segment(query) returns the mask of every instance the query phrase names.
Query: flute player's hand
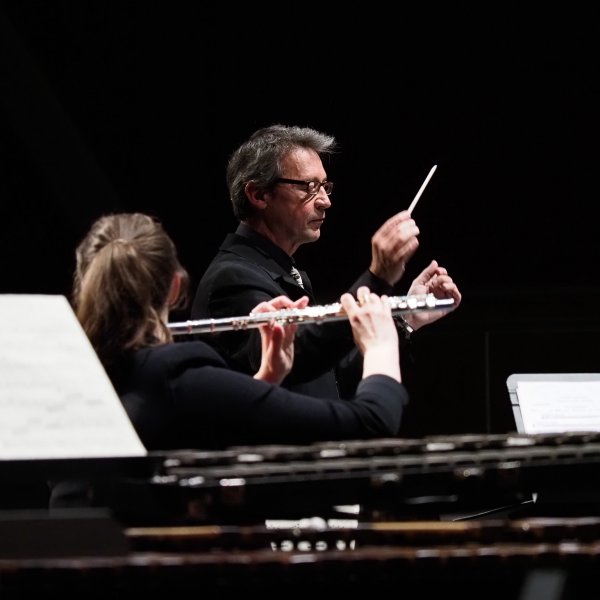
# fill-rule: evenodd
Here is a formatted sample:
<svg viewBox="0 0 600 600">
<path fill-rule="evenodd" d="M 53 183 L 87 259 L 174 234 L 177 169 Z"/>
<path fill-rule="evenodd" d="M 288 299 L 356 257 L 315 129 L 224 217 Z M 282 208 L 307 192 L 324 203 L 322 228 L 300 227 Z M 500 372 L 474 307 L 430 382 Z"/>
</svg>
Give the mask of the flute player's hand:
<svg viewBox="0 0 600 600">
<path fill-rule="evenodd" d="M 294 354 L 294 338 L 298 325 L 292 324 L 283 326 L 275 322 L 260 325 L 259 329 L 261 337 L 261 364 L 254 378 L 279 385 L 292 369 Z M 310 300 L 306 295 L 294 302 L 285 296 L 279 296 L 269 301 L 262 302 L 253 309 L 252 313 L 259 313 L 274 312 L 285 309 L 304 309 Z"/>
<path fill-rule="evenodd" d="M 401 382 L 398 333 L 394 322 L 388 297 L 384 295 L 380 297 L 376 294 L 370 292 L 368 287 L 363 286 L 358 289 L 357 296 L 358 302 L 348 293 L 341 296 L 341 303 L 349 319 L 356 344 L 363 355 L 363 378 L 375 374 L 384 374 Z"/>
</svg>

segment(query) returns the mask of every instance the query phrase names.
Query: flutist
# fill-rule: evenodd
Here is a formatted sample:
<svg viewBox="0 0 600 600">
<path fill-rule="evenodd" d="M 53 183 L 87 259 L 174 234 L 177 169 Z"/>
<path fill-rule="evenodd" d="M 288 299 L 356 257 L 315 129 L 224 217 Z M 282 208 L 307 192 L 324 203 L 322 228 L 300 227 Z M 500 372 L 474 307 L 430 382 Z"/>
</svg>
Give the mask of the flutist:
<svg viewBox="0 0 600 600">
<path fill-rule="evenodd" d="M 257 131 L 232 154 L 227 169 L 227 181 L 234 214 L 239 222 L 237 230 L 227 236 L 199 284 L 191 313 L 193 319 L 221 318 L 249 314 L 256 304 L 282 295 L 295 299 L 307 294 L 311 305 L 320 304 L 307 273 L 295 266 L 294 255 L 301 245 L 318 241 L 324 224 L 329 222 L 329 210 L 336 192 L 322 161 L 334 152 L 336 143 L 333 137 L 310 128 L 275 125 Z M 294 369 L 282 384 L 292 390 L 323 397 L 349 397 L 354 393 L 361 371 L 361 358 L 354 345 L 351 329 L 345 321 L 323 327 L 308 325 L 299 329 L 296 336 Z M 402 210 L 388 219 L 374 234 L 371 241 L 371 255 L 369 266 L 348 290 L 354 296 L 363 285 L 380 295 L 394 296 L 394 287 L 402 278 L 407 264 L 417 249 L 419 230 L 411 214 L 415 203 L 402 205 L 412 210 Z M 260 339 L 256 330 L 223 332 L 205 339 L 227 356 L 236 369 L 249 373 L 255 372 L 260 362 Z M 456 285 L 443 267 L 433 260 L 414 281 L 408 291 L 410 295 L 432 293 L 439 298 L 454 298 L 453 308 L 458 307 L 461 297 Z M 370 174 L 359 170 L 347 189 L 355 194 L 352 200 L 358 211 L 370 211 L 369 205 L 384 190 L 394 196 L 395 173 L 384 181 L 374 181 Z M 432 311 L 408 315 L 402 324 L 407 332 L 439 319 L 445 311 Z M 339 248 L 348 261 L 355 262 L 360 255 L 360 248 Z"/>
<path fill-rule="evenodd" d="M 357 344 L 365 358 L 363 379 L 355 396 L 349 401 L 332 398 L 316 398 L 292 392 L 278 385 L 290 371 L 294 356 L 293 339 L 297 326 L 263 325 L 259 328 L 262 342 L 261 364 L 254 377 L 231 370 L 213 348 L 201 341 L 174 343 L 167 325 L 169 310 L 184 296 L 187 277 L 177 258 L 175 247 L 161 225 L 148 216 L 140 214 L 116 214 L 99 219 L 78 247 L 73 300 L 77 316 L 102 362 L 147 450 L 194 448 L 224 448 L 233 444 L 307 443 L 311 441 L 394 436 L 398 431 L 407 394 L 401 382 L 397 334 L 388 300 L 361 288 L 358 302 L 347 293 L 341 299 Z M 307 297 L 294 301 L 280 297 L 256 306 L 256 313 L 305 308 Z"/>
</svg>

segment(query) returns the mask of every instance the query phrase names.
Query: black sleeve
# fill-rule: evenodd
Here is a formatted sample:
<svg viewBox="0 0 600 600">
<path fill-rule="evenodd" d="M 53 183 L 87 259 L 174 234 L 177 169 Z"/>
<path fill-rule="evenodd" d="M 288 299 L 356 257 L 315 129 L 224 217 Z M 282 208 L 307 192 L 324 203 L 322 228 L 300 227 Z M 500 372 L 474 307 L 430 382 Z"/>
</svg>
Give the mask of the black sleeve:
<svg viewBox="0 0 600 600">
<path fill-rule="evenodd" d="M 365 286 L 369 287 L 370 291 L 380 295 L 384 294 L 389 296 L 393 295 L 394 288 L 383 280 L 376 276 L 368 270 L 361 274 L 361 275 L 352 285 L 348 291 L 356 297 L 357 291 L 360 286 Z"/>
<path fill-rule="evenodd" d="M 398 434 L 404 407 L 408 401 L 408 395 L 403 385 L 384 375 L 373 375 L 361 381 L 354 397 L 349 400 L 318 398 L 295 393 L 282 387 L 266 383 L 227 369 L 211 367 L 201 367 L 196 369 L 189 369 L 172 383 L 172 398 L 178 414 L 183 416 L 189 427 L 196 428 L 196 433 L 190 433 L 190 440 L 195 437 L 197 446 L 279 443 L 310 443 L 314 441 L 350 439 L 363 439 L 394 436 Z"/>
</svg>

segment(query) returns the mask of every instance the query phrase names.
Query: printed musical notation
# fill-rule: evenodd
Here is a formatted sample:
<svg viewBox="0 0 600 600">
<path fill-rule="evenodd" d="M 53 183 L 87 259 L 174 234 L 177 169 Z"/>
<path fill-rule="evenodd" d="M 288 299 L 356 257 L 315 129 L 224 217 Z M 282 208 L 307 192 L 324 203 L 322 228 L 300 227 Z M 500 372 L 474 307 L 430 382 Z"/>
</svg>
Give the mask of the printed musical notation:
<svg viewBox="0 0 600 600">
<path fill-rule="evenodd" d="M 517 390 L 522 418 L 525 430 L 528 434 L 549 433 L 558 433 L 582 431 L 600 431 L 600 381 L 520 381 Z"/>
<path fill-rule="evenodd" d="M 58 295 L 9 295 L 0 295 L 0 459 L 87 458 L 142 456 L 146 454 L 146 450 L 137 436 L 110 381 L 65 297 Z"/>
</svg>

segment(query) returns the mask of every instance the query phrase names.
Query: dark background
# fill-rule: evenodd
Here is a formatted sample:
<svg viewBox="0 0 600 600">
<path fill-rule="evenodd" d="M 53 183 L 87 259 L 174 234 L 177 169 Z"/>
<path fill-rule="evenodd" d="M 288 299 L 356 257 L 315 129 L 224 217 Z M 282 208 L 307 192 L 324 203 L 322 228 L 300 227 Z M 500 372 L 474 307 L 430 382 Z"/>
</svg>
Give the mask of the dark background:
<svg viewBox="0 0 600 600">
<path fill-rule="evenodd" d="M 336 186 L 320 242 L 300 248 L 295 258 L 309 273 L 322 303 L 333 301 L 370 262 L 370 237 L 384 220 L 407 207 L 433 164 L 439 166 L 413 214 L 421 230 L 420 247 L 398 289 L 400 295 L 433 257 L 448 269 L 463 293 L 463 305 L 453 314 L 417 333 L 404 360 L 405 378 L 414 398 L 403 426 L 405 435 L 511 431 L 514 427 L 505 381 L 514 372 L 598 372 L 600 335 L 597 225 L 598 33 L 592 14 L 547 12 L 527 18 L 524 14 L 462 13 L 455 8 L 413 16 L 362 5 L 329 16 L 311 5 L 280 8 L 268 20 L 254 7 L 233 11 L 179 6 L 150 8 L 141 2 L 15 2 L 0 4 L 0 183 L 3 269 L 0 292 L 69 294 L 74 250 L 94 219 L 107 212 L 141 210 L 159 216 L 177 244 L 195 284 L 226 233 L 235 227 L 223 178 L 228 155 L 256 128 L 277 122 L 311 126 L 336 136 L 341 150 L 326 167 Z"/>
</svg>

